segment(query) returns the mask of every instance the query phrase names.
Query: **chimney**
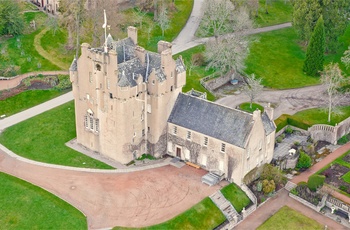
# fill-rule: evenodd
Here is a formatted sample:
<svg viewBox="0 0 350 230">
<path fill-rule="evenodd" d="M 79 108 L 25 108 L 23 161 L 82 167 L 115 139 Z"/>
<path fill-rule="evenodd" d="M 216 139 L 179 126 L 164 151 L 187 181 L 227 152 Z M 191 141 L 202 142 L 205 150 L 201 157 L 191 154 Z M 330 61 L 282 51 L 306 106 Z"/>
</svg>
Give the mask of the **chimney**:
<svg viewBox="0 0 350 230">
<path fill-rule="evenodd" d="M 259 118 L 261 117 L 261 111 L 258 109 L 256 109 L 253 113 L 253 120 L 255 121 Z"/>
<path fill-rule="evenodd" d="M 164 51 L 168 49 L 170 49 L 171 52 L 172 45 L 171 43 L 164 41 L 159 41 L 158 44 L 158 53 L 160 54 Z"/>
<path fill-rule="evenodd" d="M 128 37 L 132 39 L 131 40 L 135 43 L 133 44 L 137 45 L 137 28 L 135 27 L 129 26 L 127 29 Z"/>
<path fill-rule="evenodd" d="M 273 115 L 274 117 L 274 108 L 271 107 L 270 103 L 268 103 L 268 105 L 264 107 L 264 109 L 270 120 L 273 120 L 274 119 Z"/>
</svg>

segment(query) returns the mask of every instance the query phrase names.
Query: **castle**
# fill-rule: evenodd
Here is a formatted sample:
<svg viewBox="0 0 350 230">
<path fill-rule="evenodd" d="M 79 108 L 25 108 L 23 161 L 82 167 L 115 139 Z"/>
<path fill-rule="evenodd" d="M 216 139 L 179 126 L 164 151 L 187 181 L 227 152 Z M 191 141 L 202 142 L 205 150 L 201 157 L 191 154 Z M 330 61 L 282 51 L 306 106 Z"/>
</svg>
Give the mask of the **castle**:
<svg viewBox="0 0 350 230">
<path fill-rule="evenodd" d="M 75 105 L 77 142 L 92 150 L 110 158 L 125 164 L 139 157 L 145 153 L 160 157 L 166 154 L 194 163 L 208 170 L 218 170 L 224 174 L 227 179 L 240 184 L 244 176 L 255 167 L 271 161 L 273 155 L 275 132 L 275 126 L 272 120 L 273 114 L 273 108 L 267 107 L 262 115 L 259 110 L 251 114 L 219 105 L 201 98 L 182 93 L 182 88 L 186 83 L 186 68 L 181 57 L 175 60 L 172 58 L 171 43 L 159 41 L 157 53 L 148 51 L 137 45 L 137 29 L 133 27 L 128 27 L 128 38 L 116 41 L 108 34 L 104 46 L 99 48 L 91 48 L 87 43 L 81 44 L 81 55 L 78 60 L 74 60 L 70 69 L 70 77 L 73 87 Z"/>
</svg>

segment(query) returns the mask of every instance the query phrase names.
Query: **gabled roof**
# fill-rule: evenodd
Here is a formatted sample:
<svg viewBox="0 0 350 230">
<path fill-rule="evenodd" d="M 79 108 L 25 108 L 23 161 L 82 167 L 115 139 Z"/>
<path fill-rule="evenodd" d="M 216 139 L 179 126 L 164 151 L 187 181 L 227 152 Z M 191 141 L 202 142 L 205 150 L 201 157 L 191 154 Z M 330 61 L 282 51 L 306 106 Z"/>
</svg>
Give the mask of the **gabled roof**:
<svg viewBox="0 0 350 230">
<path fill-rule="evenodd" d="M 243 148 L 250 133 L 253 126 L 253 115 L 248 113 L 216 104 L 203 99 L 180 93 L 178 97 L 168 120 L 168 122 L 203 134 L 223 141 L 224 142 Z"/>
<path fill-rule="evenodd" d="M 265 131 L 265 135 L 268 135 L 274 131 L 275 131 L 276 128 L 274 123 L 270 119 L 266 113 L 267 112 L 264 112 L 261 117 L 263 125 Z"/>
</svg>

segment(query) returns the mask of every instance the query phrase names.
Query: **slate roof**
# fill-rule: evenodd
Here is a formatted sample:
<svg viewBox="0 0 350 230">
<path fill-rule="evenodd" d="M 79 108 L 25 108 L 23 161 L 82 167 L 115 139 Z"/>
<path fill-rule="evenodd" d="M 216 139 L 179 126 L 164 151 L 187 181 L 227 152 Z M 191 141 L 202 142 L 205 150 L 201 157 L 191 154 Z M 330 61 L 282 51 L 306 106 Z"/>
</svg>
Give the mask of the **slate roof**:
<svg viewBox="0 0 350 230">
<path fill-rule="evenodd" d="M 253 118 L 252 114 L 229 108 L 192 96 L 180 93 L 178 97 L 168 120 L 171 123 L 203 134 L 243 148 L 245 144 L 253 126 Z"/>
<path fill-rule="evenodd" d="M 266 135 L 268 135 L 273 132 L 276 128 L 274 123 L 271 121 L 266 113 L 267 112 L 264 112 L 261 117 L 263 125 L 265 132 Z"/>
</svg>

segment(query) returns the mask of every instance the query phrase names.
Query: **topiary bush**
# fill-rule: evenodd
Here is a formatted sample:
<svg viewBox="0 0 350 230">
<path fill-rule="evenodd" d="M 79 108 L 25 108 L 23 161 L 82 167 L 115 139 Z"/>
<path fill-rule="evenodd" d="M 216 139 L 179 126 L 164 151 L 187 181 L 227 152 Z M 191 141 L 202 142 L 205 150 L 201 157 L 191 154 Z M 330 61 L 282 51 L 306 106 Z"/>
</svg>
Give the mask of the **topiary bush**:
<svg viewBox="0 0 350 230">
<path fill-rule="evenodd" d="M 310 167 L 312 163 L 312 161 L 311 157 L 306 154 L 305 152 L 301 151 L 300 150 L 300 154 L 297 165 L 296 164 L 296 168 L 301 169 L 306 169 Z"/>
<path fill-rule="evenodd" d="M 320 175 L 317 174 L 310 176 L 307 183 L 308 187 L 311 191 L 315 191 L 319 188 L 323 186 L 325 180 L 325 176 L 324 175 Z"/>
</svg>

